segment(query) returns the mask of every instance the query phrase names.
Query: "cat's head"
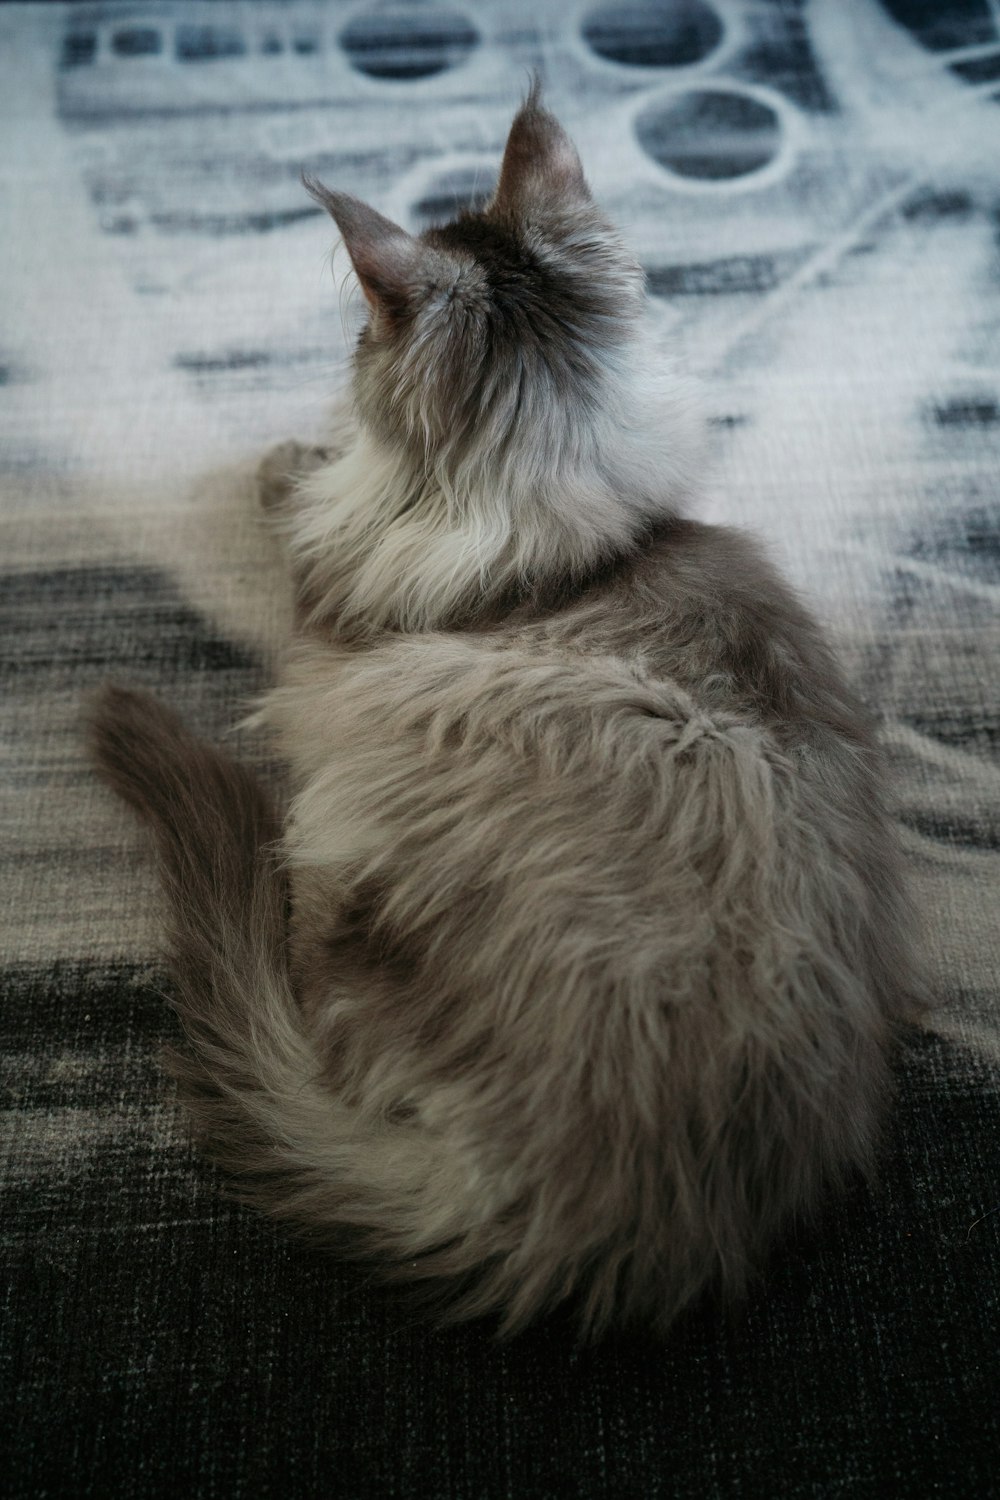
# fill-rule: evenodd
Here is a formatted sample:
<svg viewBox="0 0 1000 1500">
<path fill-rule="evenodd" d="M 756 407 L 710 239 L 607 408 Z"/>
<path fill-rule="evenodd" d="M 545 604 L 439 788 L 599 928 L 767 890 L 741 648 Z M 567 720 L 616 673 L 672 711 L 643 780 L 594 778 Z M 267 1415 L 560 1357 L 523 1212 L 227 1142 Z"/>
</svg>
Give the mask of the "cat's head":
<svg viewBox="0 0 1000 1500">
<path fill-rule="evenodd" d="M 370 311 L 355 357 L 355 391 L 359 417 L 380 439 L 409 446 L 424 463 L 448 469 L 489 457 L 494 464 L 541 441 L 569 446 L 604 407 L 606 382 L 634 335 L 643 304 L 643 274 L 591 196 L 575 146 L 554 116 L 540 105 L 536 86 L 512 123 L 494 196 L 483 210 L 463 212 L 452 222 L 414 236 L 361 201 L 306 178 L 306 186 L 337 223 Z"/>
</svg>

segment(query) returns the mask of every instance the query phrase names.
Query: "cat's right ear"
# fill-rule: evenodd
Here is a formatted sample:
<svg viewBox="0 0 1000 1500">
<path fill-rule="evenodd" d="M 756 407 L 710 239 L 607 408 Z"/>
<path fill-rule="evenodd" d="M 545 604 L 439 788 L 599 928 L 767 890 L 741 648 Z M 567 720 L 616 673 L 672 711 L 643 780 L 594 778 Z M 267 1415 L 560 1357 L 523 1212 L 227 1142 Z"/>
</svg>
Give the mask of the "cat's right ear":
<svg viewBox="0 0 1000 1500">
<path fill-rule="evenodd" d="M 397 316 L 416 307 L 439 281 L 442 273 L 442 257 L 364 202 L 348 194 L 332 191 L 316 179 L 303 174 L 302 181 L 308 192 L 333 218 L 341 234 L 363 292 L 372 309 Z"/>
</svg>

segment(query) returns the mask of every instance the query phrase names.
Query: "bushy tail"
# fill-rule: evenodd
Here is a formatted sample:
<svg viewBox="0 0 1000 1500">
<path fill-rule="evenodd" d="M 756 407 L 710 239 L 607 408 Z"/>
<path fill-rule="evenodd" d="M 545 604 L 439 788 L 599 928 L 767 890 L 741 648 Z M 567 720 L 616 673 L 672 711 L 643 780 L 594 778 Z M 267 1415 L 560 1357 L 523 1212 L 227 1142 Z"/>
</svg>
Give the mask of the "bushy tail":
<svg viewBox="0 0 1000 1500">
<path fill-rule="evenodd" d="M 221 1165 L 237 1176 L 239 1195 L 267 1210 L 343 1242 L 347 1230 L 351 1246 L 395 1257 L 420 1251 L 406 1231 L 434 1163 L 411 1133 L 404 1143 L 384 1126 L 376 1130 L 343 1105 L 322 1082 L 322 1060 L 300 1015 L 285 964 L 287 889 L 277 852 L 278 822 L 274 806 L 254 776 L 223 752 L 194 738 L 175 715 L 150 696 L 108 685 L 89 714 L 90 743 L 97 768 L 111 788 L 138 811 L 153 833 L 169 909 L 168 932 L 175 1001 L 189 1046 L 168 1058 L 202 1142 Z"/>
<path fill-rule="evenodd" d="M 172 1055 L 171 1062 L 212 1145 L 229 1155 L 242 1099 L 261 1088 L 261 1046 L 273 1047 L 273 1034 L 287 1031 L 290 1005 L 281 958 L 286 922 L 286 885 L 272 851 L 279 832 L 275 811 L 263 788 L 249 772 L 219 750 L 195 739 L 172 712 L 150 696 L 111 685 L 106 686 L 92 708 L 89 726 L 92 753 L 99 772 L 112 789 L 141 815 L 154 836 L 161 878 L 168 901 L 168 937 L 177 1008 L 192 1049 L 191 1058 Z M 247 1011 L 263 991 L 273 1003 L 263 1034 L 252 1035 Z"/>
</svg>

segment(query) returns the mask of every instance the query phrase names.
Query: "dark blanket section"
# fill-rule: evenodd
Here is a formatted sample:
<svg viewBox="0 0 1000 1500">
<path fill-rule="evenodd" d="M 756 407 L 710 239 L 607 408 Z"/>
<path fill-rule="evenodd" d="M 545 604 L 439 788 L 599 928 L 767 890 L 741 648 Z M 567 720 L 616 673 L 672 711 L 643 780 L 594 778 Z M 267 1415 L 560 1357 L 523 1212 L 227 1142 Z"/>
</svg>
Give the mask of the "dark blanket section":
<svg viewBox="0 0 1000 1500">
<path fill-rule="evenodd" d="M 898 1067 L 899 1094 L 878 1189 L 857 1187 L 818 1224 L 792 1238 L 742 1312 L 727 1319 L 708 1306 L 690 1315 L 663 1348 L 632 1338 L 583 1349 L 559 1319 L 504 1345 L 483 1324 L 435 1333 L 416 1318 L 405 1300 L 221 1199 L 218 1177 L 180 1141 L 165 1154 L 152 1138 L 151 1116 L 167 1107 L 155 1053 L 176 1030 L 161 998 L 162 977 L 143 968 L 62 965 L 45 974 L 22 969 L 4 974 L 4 1052 L 36 1059 L 39 1081 L 19 1098 L 23 1110 L 63 1121 L 67 1172 L 14 1187 L 5 1205 L 8 1260 L 3 1358 L 9 1417 L 6 1494 L 19 1495 L 599 1496 L 995 1495 L 1000 1426 L 994 1358 L 999 1332 L 995 1230 L 972 1222 L 976 1204 L 996 1194 L 1000 1102 L 942 1041 L 911 1033 Z M 79 1174 L 69 1171 L 76 1114 L 109 1124 Z M 78 1065 L 64 1075 L 57 1060 L 68 1045 Z"/>
</svg>

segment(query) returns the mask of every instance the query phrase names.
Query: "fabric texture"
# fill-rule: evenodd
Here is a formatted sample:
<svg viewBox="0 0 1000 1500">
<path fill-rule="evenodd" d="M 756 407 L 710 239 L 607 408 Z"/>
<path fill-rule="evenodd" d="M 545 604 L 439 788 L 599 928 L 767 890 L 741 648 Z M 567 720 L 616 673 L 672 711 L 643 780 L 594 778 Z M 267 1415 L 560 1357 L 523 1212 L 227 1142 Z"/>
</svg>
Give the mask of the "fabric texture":
<svg viewBox="0 0 1000 1500">
<path fill-rule="evenodd" d="M 1 1463 L 8 1495 L 675 1496 L 999 1494 L 1000 1165 L 1000 9 L 994 0 L 648 0 L 637 5 L 534 3 L 141 3 L 1 7 L 0 580 L 3 1116 L 0 1132 L 3 1280 Z M 491 190 L 506 129 L 532 68 L 579 146 L 591 183 L 644 261 L 657 333 L 703 381 L 714 449 L 700 514 L 753 527 L 831 627 L 852 676 L 881 717 L 917 899 L 934 1012 L 905 1039 L 879 1183 L 855 1189 L 786 1244 L 737 1316 L 700 1306 L 661 1348 L 634 1338 L 580 1350 L 559 1318 L 504 1346 L 483 1326 L 434 1332 L 396 1295 L 226 1201 L 218 1175 L 193 1151 L 156 1056 L 176 1034 L 158 954 L 158 897 L 140 833 L 87 770 L 78 725 L 85 693 L 108 676 L 149 685 L 207 735 L 224 734 L 270 677 L 289 609 L 278 557 L 254 510 L 252 467 L 271 441 L 318 437 L 358 322 L 357 296 L 330 287 L 331 227 L 299 185 L 302 167 L 416 228 Z M 239 751 L 263 764 L 264 749 L 244 735 Z"/>
</svg>

